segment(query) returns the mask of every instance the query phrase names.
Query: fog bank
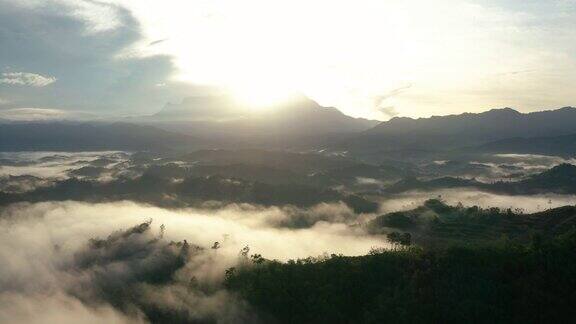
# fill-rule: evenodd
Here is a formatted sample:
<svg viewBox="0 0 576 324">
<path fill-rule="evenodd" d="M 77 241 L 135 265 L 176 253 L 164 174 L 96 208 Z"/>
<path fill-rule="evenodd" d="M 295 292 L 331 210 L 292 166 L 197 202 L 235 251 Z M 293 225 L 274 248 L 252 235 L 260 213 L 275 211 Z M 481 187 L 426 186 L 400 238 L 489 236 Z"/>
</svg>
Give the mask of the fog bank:
<svg viewBox="0 0 576 324">
<path fill-rule="evenodd" d="M 351 227 L 345 224 L 320 221 L 310 228 L 294 229 L 274 227 L 277 220 L 289 217 L 284 209 L 236 205 L 214 210 L 168 210 L 126 202 L 95 204 L 75 202 L 44 202 L 35 204 L 13 204 L 0 212 L 0 284 L 0 321 L 14 323 L 37 323 L 49 321 L 64 323 L 84 322 L 129 323 L 145 322 L 155 316 L 188 322 L 212 321 L 222 323 L 253 322 L 259 319 L 246 303 L 224 290 L 221 285 L 225 270 L 245 260 L 238 254 L 244 246 L 249 246 L 249 255 L 257 253 L 266 258 L 283 260 L 333 253 L 352 255 L 366 254 L 373 247 L 388 246 L 382 238 L 368 235 L 358 227 Z M 336 211 L 342 207 L 325 205 L 308 211 L 311 215 Z"/>
</svg>

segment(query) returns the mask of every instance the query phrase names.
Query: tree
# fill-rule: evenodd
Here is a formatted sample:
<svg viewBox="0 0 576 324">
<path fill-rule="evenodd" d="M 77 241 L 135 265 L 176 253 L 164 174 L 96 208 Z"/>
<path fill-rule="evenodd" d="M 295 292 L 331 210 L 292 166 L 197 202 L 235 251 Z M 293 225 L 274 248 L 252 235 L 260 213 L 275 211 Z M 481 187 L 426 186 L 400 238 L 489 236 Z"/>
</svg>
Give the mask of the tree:
<svg viewBox="0 0 576 324">
<path fill-rule="evenodd" d="M 393 232 L 392 232 L 387 234 L 387 239 L 392 243 L 395 248 L 399 246 L 410 246 L 411 244 L 411 234 L 406 232 L 405 233 Z"/>
<path fill-rule="evenodd" d="M 388 233 L 387 236 L 386 235 L 388 241 L 393 244 L 394 247 L 397 247 L 395 246 L 399 243 L 400 235 L 400 234 L 401 233 L 393 231 L 395 232 Z"/>
<path fill-rule="evenodd" d="M 264 262 L 264 259 L 261 254 L 254 254 L 250 257 L 252 258 L 252 262 L 256 264 L 260 264 Z"/>
<path fill-rule="evenodd" d="M 249 246 L 246 246 L 240 250 L 240 256 L 243 258 L 247 258 L 250 250 Z"/>
<path fill-rule="evenodd" d="M 406 232 L 404 234 L 403 232 L 399 238 L 399 243 L 404 246 L 410 246 L 411 244 L 411 234 Z"/>
</svg>

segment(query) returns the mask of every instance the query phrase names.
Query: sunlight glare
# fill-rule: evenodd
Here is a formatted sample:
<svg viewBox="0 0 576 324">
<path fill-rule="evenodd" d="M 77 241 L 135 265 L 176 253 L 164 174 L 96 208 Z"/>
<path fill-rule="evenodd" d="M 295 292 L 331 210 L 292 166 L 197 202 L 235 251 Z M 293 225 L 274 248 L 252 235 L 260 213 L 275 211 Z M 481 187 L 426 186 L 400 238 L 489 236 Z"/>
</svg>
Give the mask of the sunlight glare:
<svg viewBox="0 0 576 324">
<path fill-rule="evenodd" d="M 231 87 L 231 92 L 233 96 L 239 103 L 241 105 L 251 110 L 261 111 L 273 109 L 274 107 L 285 103 L 290 100 L 293 94 L 288 87 L 275 85 L 271 83 L 266 83 L 255 83 L 245 84 L 241 86 L 237 86 Z"/>
</svg>

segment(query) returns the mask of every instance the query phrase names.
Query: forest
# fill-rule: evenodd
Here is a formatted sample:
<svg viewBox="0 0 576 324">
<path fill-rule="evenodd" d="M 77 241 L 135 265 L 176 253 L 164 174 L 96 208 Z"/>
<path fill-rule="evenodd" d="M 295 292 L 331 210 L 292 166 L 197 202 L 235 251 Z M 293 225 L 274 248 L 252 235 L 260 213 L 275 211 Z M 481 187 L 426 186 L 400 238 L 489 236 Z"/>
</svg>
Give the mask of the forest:
<svg viewBox="0 0 576 324">
<path fill-rule="evenodd" d="M 397 246 L 391 250 L 374 249 L 367 256 L 349 257 L 333 254 L 329 256 L 291 260 L 287 262 L 261 259 L 257 256 L 242 266 L 229 269 L 226 274 L 226 286 L 246 299 L 269 317 L 281 323 L 531 323 L 570 323 L 576 318 L 576 254 L 576 231 L 572 230 L 553 238 L 536 235 L 526 244 L 504 239 L 490 244 L 427 248 L 408 246 Z"/>
</svg>

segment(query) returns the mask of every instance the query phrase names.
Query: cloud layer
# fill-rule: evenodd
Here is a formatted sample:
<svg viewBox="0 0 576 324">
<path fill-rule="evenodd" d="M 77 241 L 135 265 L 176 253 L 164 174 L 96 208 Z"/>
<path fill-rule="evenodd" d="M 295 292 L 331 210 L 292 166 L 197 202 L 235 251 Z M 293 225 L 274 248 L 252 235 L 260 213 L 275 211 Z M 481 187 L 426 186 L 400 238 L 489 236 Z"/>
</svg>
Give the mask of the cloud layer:
<svg viewBox="0 0 576 324">
<path fill-rule="evenodd" d="M 173 84 L 169 87 L 157 87 L 156 84 L 165 82 L 174 69 L 170 58 L 162 55 L 139 57 L 130 52 L 130 48 L 142 38 L 139 22 L 134 19 L 130 12 L 120 6 L 103 2 L 78 0 L 20 1 L 0 0 L 0 28 L 1 32 L 0 71 L 0 97 L 6 102 L 2 104 L 5 108 L 18 108 L 39 107 L 72 111 L 87 111 L 97 115 L 112 113 L 117 115 L 153 112 L 158 110 L 168 101 L 181 99 L 183 88 L 178 84 Z"/>
<path fill-rule="evenodd" d="M 221 0 L 211 2 L 168 0 L 162 2 L 121 0 L 30 0 L 20 1 L 0 0 L 0 28 L 2 35 L 0 97 L 8 108 L 37 107 L 123 114 L 145 114 L 157 111 L 168 102 L 180 102 L 182 98 L 205 90 L 198 83 L 235 88 L 249 96 L 263 96 L 285 91 L 300 91 L 324 105 L 337 107 L 351 115 L 386 119 L 396 115 L 417 117 L 484 110 L 495 107 L 514 107 L 527 111 L 573 105 L 576 98 L 570 86 L 575 80 L 576 61 L 573 56 L 576 25 L 576 3 L 564 0 L 515 2 L 510 0 L 441 0 L 429 3 L 418 0 L 368 1 L 278 1 L 273 4 L 260 0 L 237 1 Z"/>
<path fill-rule="evenodd" d="M 53 121 L 72 120 L 77 121 L 86 119 L 93 120 L 97 118 L 95 115 L 88 113 L 45 108 L 16 108 L 12 109 L 0 110 L 0 119 L 3 119 L 11 121 Z"/>
<path fill-rule="evenodd" d="M 54 77 L 40 75 L 40 74 L 24 72 L 7 72 L 2 74 L 0 80 L 0 84 L 19 85 L 29 86 L 36 87 L 44 87 L 56 82 L 57 79 Z"/>
<path fill-rule="evenodd" d="M 248 245 L 251 253 L 261 253 L 264 257 L 283 260 L 331 253 L 353 255 L 366 254 L 372 246 L 387 246 L 383 240 L 342 224 L 319 223 L 311 228 L 299 230 L 280 229 L 271 225 L 275 219 L 286 217 L 281 209 L 258 209 L 238 206 L 213 211 L 191 210 L 171 211 L 124 202 L 105 204 L 92 204 L 73 202 L 54 203 L 47 202 L 36 204 L 17 204 L 4 209 L 0 214 L 0 262 L 4 265 L 0 270 L 0 321 L 15 323 L 31 323 L 53 320 L 69 323 L 76 321 L 89 322 L 137 323 L 158 317 L 189 322 L 200 321 L 215 321 L 224 323 L 255 322 L 256 316 L 249 306 L 224 290 L 221 285 L 226 269 L 240 262 L 247 262 L 238 252 Z M 214 242 L 218 242 L 219 249 L 212 249 Z"/>
</svg>

